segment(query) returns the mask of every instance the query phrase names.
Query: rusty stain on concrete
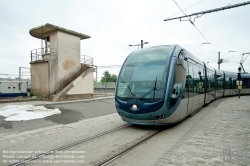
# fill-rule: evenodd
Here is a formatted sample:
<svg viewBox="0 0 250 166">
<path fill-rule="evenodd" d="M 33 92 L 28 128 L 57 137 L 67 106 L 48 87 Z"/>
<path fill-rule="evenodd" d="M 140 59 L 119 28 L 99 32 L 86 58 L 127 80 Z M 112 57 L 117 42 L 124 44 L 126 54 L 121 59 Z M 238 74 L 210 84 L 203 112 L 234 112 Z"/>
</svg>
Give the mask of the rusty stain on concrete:
<svg viewBox="0 0 250 166">
<path fill-rule="evenodd" d="M 65 60 L 63 64 L 62 64 L 64 69 L 67 70 L 68 70 L 75 66 L 77 64 L 73 61 L 71 60 Z"/>
</svg>

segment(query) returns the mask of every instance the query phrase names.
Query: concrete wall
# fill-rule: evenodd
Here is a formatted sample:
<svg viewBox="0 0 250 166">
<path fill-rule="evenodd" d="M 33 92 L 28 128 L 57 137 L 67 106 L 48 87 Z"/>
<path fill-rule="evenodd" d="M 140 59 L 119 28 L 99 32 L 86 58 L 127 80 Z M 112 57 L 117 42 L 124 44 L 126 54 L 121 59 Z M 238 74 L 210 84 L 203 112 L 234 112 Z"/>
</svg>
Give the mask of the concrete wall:
<svg viewBox="0 0 250 166">
<path fill-rule="evenodd" d="M 78 67 L 79 67 L 80 63 L 80 37 L 75 36 L 62 32 L 59 31 L 57 35 L 58 35 L 58 45 L 57 49 L 58 53 L 58 78 L 62 78 L 71 72 Z"/>
<path fill-rule="evenodd" d="M 35 63 L 31 63 L 31 93 L 32 93 L 37 96 L 44 98 L 48 98 L 49 94 L 49 79 L 48 62 L 46 61 L 42 61 L 44 62 Z"/>
<path fill-rule="evenodd" d="M 49 78 L 50 76 L 49 83 L 49 89 L 50 95 L 55 90 L 55 86 L 58 81 L 58 56 L 57 52 L 58 46 L 58 31 L 54 31 L 50 33 L 50 46 L 53 58 L 52 57 L 50 61 L 49 62 Z M 56 54 L 53 53 L 56 52 Z"/>
<path fill-rule="evenodd" d="M 93 91 L 93 72 L 88 73 L 85 77 L 81 77 L 81 76 L 76 79 L 73 83 L 74 87 L 66 93 L 68 94 L 67 95 L 85 94 L 91 94 L 95 93 Z"/>
</svg>

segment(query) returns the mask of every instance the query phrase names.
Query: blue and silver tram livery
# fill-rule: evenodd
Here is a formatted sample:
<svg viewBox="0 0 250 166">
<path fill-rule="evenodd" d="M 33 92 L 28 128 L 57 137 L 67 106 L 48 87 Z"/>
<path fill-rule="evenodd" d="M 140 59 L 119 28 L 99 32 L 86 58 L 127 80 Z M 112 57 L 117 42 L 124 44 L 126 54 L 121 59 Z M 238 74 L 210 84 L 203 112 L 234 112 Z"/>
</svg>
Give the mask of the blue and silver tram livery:
<svg viewBox="0 0 250 166">
<path fill-rule="evenodd" d="M 184 49 L 178 45 L 168 45 L 164 46 L 161 46 L 146 48 L 132 52 L 125 61 L 120 71 L 116 85 L 115 100 L 115 105 L 118 113 L 124 121 L 132 124 L 153 125 L 165 125 L 175 123 L 198 111 L 201 107 L 217 98 L 220 98 L 229 95 L 236 95 L 237 88 L 236 83 L 236 73 L 229 73 L 213 69 Z M 250 75 L 245 73 L 245 77 L 242 75 L 244 83 L 242 92 L 250 94 L 250 91 L 244 91 L 244 84 L 246 89 L 250 87 Z"/>
</svg>

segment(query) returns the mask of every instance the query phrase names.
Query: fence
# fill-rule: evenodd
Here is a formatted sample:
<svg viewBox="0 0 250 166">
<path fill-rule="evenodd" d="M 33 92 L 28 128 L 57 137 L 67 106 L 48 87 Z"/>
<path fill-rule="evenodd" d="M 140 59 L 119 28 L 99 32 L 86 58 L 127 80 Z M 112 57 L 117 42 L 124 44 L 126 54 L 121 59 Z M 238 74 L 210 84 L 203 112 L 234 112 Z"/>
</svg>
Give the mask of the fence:
<svg viewBox="0 0 250 166">
<path fill-rule="evenodd" d="M 28 82 L 27 89 L 28 92 L 31 92 L 31 85 L 33 90 L 32 93 L 32 95 L 37 96 L 42 93 L 45 89 L 50 87 L 52 88 L 48 94 L 46 95 L 48 98 L 53 91 L 55 86 L 48 85 L 48 80 L 53 83 L 59 82 L 62 79 L 60 78 L 51 77 L 49 78 L 40 76 L 39 78 L 37 77 L 32 76 L 29 74 L 22 77 L 28 77 L 30 78 L 21 79 L 21 80 L 25 80 Z M 97 82 L 93 81 L 93 88 L 94 96 L 101 96 L 114 95 L 115 92 L 116 82 Z M 19 76 L 18 78 L 19 75 L 0 74 L 0 80 L 20 80 Z M 41 80 L 43 80 L 45 81 L 41 83 Z"/>
<path fill-rule="evenodd" d="M 94 93 L 97 95 L 101 95 L 99 94 L 106 95 L 114 95 L 115 92 L 116 82 L 96 82 L 98 83 L 94 83 Z"/>
<path fill-rule="evenodd" d="M 93 80 L 93 90 L 94 96 L 111 96 L 115 94 L 115 92 L 116 82 L 94 82 Z M 51 87 L 51 85 L 46 85 L 45 81 L 42 85 L 42 87 L 40 83 L 37 83 L 42 81 L 40 80 L 50 80 L 50 82 L 54 82 L 55 83 L 61 80 L 61 78 L 53 78 L 55 77 L 45 78 L 46 77 L 42 78 L 40 77 L 38 78 L 32 77 L 32 81 L 31 85 L 33 90 L 31 94 L 36 96 L 40 94 L 46 89 L 45 87 L 49 88 L 50 87 L 52 88 L 47 96 L 48 97 L 53 93 L 55 85 Z M 38 86 L 40 87 L 37 87 Z"/>
</svg>

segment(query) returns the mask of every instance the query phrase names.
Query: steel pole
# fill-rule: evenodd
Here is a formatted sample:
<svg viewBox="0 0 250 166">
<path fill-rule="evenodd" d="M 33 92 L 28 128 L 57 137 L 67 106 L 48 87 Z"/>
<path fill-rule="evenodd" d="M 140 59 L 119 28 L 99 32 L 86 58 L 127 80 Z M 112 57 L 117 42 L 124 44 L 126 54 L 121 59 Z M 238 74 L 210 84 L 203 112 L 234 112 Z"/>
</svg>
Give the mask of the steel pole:
<svg viewBox="0 0 250 166">
<path fill-rule="evenodd" d="M 19 81 L 21 81 L 21 67 L 19 67 Z"/>
<path fill-rule="evenodd" d="M 218 70 L 220 70 L 220 52 L 218 52 Z"/>
<path fill-rule="evenodd" d="M 97 65 L 96 67 L 96 84 L 98 80 L 97 79 L 98 79 L 97 70 Z"/>
</svg>

